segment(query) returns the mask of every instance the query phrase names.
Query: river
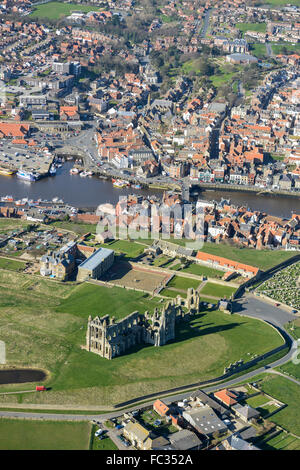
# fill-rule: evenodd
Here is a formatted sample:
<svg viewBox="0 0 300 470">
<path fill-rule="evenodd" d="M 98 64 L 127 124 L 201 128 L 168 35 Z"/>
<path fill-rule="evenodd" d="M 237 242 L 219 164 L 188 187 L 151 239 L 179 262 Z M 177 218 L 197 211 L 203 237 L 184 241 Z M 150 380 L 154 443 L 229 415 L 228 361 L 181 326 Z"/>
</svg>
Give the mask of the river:
<svg viewBox="0 0 300 470">
<path fill-rule="evenodd" d="M 97 177 L 89 177 L 83 178 L 78 175 L 70 175 L 69 170 L 73 166 L 73 162 L 66 162 L 62 167 L 57 170 L 56 176 L 44 178 L 38 181 L 32 183 L 21 180 L 15 177 L 10 177 L 0 176 L 0 196 L 11 195 L 16 199 L 27 198 L 35 200 L 39 198 L 50 200 L 55 197 L 59 197 L 68 203 L 76 207 L 95 207 L 99 204 L 107 202 L 115 204 L 119 200 L 119 196 L 131 194 L 134 192 L 145 196 L 154 194 L 161 195 L 163 191 L 155 190 L 134 190 L 130 188 L 117 189 L 108 181 L 101 180 Z M 200 195 L 201 199 L 214 200 L 218 201 L 222 198 L 230 199 L 233 204 L 238 205 L 248 205 L 251 210 L 260 210 L 272 215 L 282 217 L 290 217 L 292 211 L 300 213 L 300 197 L 288 197 L 269 195 L 258 195 L 253 193 L 222 191 L 205 191 Z"/>
</svg>

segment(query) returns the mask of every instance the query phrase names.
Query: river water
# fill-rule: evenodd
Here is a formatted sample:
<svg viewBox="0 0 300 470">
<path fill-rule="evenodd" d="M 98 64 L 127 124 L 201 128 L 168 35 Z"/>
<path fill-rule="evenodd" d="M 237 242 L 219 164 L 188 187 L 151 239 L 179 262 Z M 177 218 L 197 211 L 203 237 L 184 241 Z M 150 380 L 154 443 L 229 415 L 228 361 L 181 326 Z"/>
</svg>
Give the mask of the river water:
<svg viewBox="0 0 300 470">
<path fill-rule="evenodd" d="M 44 178 L 38 181 L 32 183 L 13 177 L 0 176 L 0 196 L 11 195 L 16 199 L 26 198 L 35 200 L 40 198 L 48 200 L 57 197 L 76 207 L 97 207 L 97 205 L 107 202 L 115 204 L 119 199 L 120 195 L 128 195 L 134 192 L 145 196 L 154 194 L 161 195 L 163 191 L 155 190 L 134 190 L 131 188 L 114 188 L 111 182 L 102 180 L 96 177 L 89 177 L 83 178 L 78 175 L 70 175 L 69 170 L 73 166 L 73 162 L 66 162 L 61 168 L 57 169 L 56 176 Z M 267 195 L 257 195 L 253 193 L 248 193 L 224 191 L 206 191 L 200 194 L 201 199 L 214 200 L 219 201 L 222 197 L 231 200 L 231 203 L 238 205 L 248 205 L 250 209 L 264 211 L 272 215 L 283 217 L 290 217 L 292 212 L 300 213 L 300 197 L 287 197 Z"/>
</svg>

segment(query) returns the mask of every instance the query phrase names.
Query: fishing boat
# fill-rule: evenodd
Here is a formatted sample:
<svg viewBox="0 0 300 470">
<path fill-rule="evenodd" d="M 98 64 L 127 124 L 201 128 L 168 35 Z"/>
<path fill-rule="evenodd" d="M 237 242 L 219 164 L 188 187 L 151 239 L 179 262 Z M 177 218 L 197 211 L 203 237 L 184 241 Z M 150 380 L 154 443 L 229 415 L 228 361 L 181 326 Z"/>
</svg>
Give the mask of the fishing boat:
<svg viewBox="0 0 300 470">
<path fill-rule="evenodd" d="M 113 182 L 113 186 L 117 188 L 122 188 L 126 187 L 128 183 L 126 181 L 122 180 L 117 180 Z"/>
<path fill-rule="evenodd" d="M 130 186 L 134 189 L 141 189 L 141 185 L 139 184 L 133 184 Z"/>
<path fill-rule="evenodd" d="M 25 206 L 26 203 L 21 200 L 17 200 L 16 202 L 15 200 L 15 205 L 18 206 Z"/>
<path fill-rule="evenodd" d="M 1 199 L 2 202 L 13 202 L 14 200 L 13 196 L 7 195 L 6 196 L 2 196 Z"/>
<path fill-rule="evenodd" d="M 15 171 L 4 167 L 0 167 L 0 175 L 9 176 L 13 176 L 15 173 Z"/>
<path fill-rule="evenodd" d="M 18 170 L 16 176 L 21 179 L 23 179 L 29 181 L 35 181 L 38 179 L 38 175 L 35 172 L 31 171 L 20 170 L 22 169 Z"/>
<path fill-rule="evenodd" d="M 56 173 L 56 169 L 55 165 L 52 164 L 49 170 L 49 174 L 50 176 L 54 176 Z"/>
<path fill-rule="evenodd" d="M 78 168 L 74 167 L 72 168 L 71 168 L 69 173 L 72 175 L 75 175 L 80 173 L 80 170 Z"/>
</svg>

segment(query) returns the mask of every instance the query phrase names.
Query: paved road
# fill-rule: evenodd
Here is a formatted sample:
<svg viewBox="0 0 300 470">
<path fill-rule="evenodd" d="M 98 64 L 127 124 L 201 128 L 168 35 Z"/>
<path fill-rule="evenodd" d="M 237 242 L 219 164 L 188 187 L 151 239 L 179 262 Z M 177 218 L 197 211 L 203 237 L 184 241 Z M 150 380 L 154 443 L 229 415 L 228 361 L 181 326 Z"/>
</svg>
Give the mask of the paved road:
<svg viewBox="0 0 300 470">
<path fill-rule="evenodd" d="M 204 23 L 202 31 L 200 35 L 203 39 L 206 36 L 207 30 L 209 26 L 209 22 L 210 16 L 212 12 L 212 9 L 210 9 L 205 13 L 204 22 Z"/>
<path fill-rule="evenodd" d="M 254 318 L 258 318 L 266 321 L 281 329 L 286 324 L 290 321 L 300 318 L 290 313 L 282 307 L 276 307 L 270 302 L 263 301 L 253 295 L 249 294 L 241 298 L 237 303 L 237 307 L 236 312 L 242 315 L 246 315 Z"/>
<path fill-rule="evenodd" d="M 270 43 L 265 43 L 266 45 L 266 51 L 268 56 L 271 57 L 273 56 L 273 53 L 272 48 Z"/>
</svg>

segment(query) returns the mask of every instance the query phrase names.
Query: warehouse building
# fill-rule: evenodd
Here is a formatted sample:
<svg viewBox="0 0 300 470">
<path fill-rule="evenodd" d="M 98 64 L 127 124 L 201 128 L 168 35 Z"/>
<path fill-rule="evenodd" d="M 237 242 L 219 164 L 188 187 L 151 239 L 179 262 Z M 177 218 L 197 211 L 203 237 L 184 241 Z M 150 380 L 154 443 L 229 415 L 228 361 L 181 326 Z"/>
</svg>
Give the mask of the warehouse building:
<svg viewBox="0 0 300 470">
<path fill-rule="evenodd" d="M 99 248 L 88 258 L 80 264 L 78 268 L 77 281 L 84 281 L 88 279 L 99 279 L 112 265 L 114 261 L 114 251 L 106 248 Z"/>
</svg>

